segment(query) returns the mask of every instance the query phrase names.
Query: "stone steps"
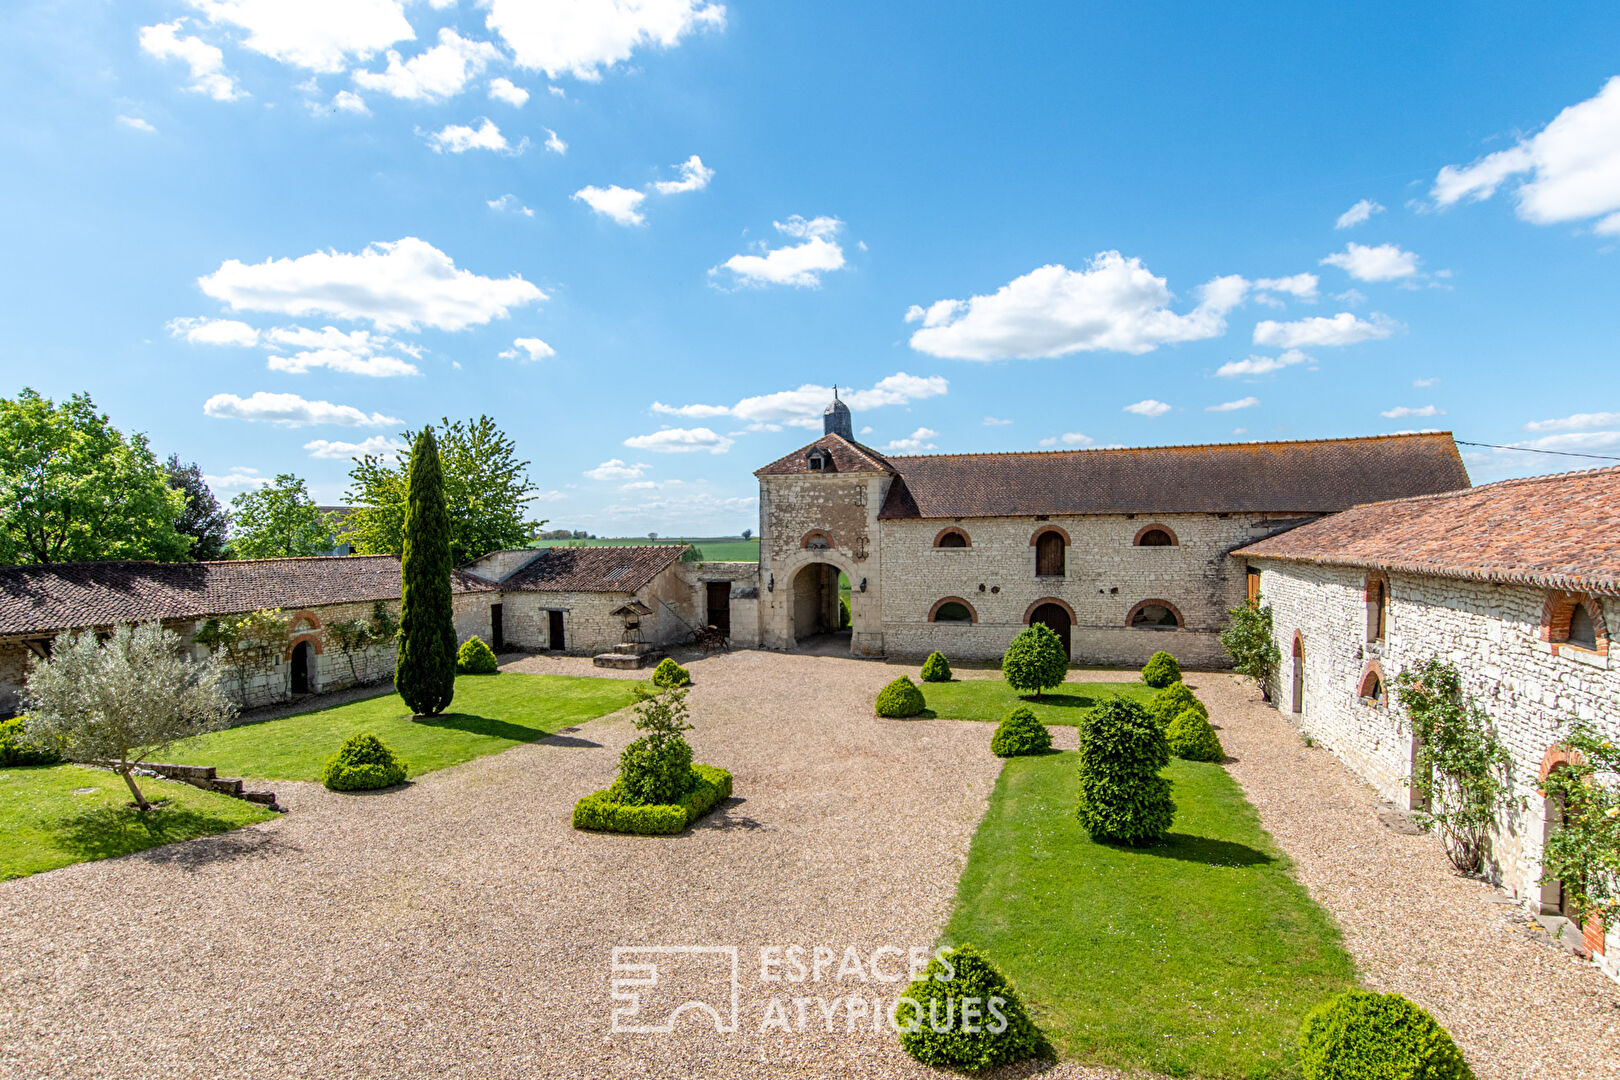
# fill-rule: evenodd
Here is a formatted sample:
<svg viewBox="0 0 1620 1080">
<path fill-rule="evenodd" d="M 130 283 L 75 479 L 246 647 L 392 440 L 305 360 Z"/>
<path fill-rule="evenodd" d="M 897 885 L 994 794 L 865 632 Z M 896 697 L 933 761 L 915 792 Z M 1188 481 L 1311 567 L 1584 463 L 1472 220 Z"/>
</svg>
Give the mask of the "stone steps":
<svg viewBox="0 0 1620 1080">
<path fill-rule="evenodd" d="M 593 656 L 593 666 L 616 670 L 635 670 L 655 664 L 663 658 L 664 654 L 654 650 L 645 643 L 635 642 L 615 645 L 613 651 Z"/>
<path fill-rule="evenodd" d="M 160 776 L 185 783 L 201 789 L 214 791 L 283 812 L 273 791 L 249 791 L 244 788 L 244 780 L 237 778 L 219 778 L 215 767 L 196 766 L 161 763 L 146 763 L 143 767 Z"/>
</svg>

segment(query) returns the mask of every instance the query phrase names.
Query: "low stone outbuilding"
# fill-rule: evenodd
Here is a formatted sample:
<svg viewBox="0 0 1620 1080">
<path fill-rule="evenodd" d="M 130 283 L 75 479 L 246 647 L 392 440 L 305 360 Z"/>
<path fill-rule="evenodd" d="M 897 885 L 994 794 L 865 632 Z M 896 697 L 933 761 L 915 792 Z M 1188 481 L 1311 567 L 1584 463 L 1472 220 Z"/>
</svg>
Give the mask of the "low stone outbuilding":
<svg viewBox="0 0 1620 1080">
<path fill-rule="evenodd" d="M 1282 663 L 1276 705 L 1398 806 L 1413 809 L 1412 768 L 1417 748 L 1391 691 L 1398 673 L 1432 657 L 1454 664 L 1470 694 L 1488 711 L 1513 762 L 1509 798 L 1493 837 L 1488 873 L 1538 914 L 1561 913 L 1564 894 L 1559 882 L 1542 883 L 1542 843 L 1558 827 L 1560 809 L 1540 793 L 1542 779 L 1568 759 L 1559 738 L 1573 720 L 1620 741 L 1620 657 L 1611 655 L 1611 629 L 1620 624 L 1620 468 L 1500 482 L 1458 492 L 1358 507 L 1238 550 L 1263 601 L 1271 606 Z M 1620 934 L 1587 926 L 1586 944 L 1610 973 L 1620 978 Z"/>
</svg>

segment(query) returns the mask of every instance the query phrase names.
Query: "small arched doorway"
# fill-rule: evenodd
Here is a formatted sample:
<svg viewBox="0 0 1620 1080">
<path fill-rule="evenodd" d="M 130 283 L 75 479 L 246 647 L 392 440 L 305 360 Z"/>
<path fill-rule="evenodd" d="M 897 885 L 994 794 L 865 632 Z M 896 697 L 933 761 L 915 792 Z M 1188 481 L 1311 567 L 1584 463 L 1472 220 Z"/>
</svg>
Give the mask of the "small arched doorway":
<svg viewBox="0 0 1620 1080">
<path fill-rule="evenodd" d="M 850 622 L 845 615 L 846 610 L 852 611 L 853 597 L 849 580 L 835 564 L 819 562 L 812 562 L 800 568 L 793 578 L 790 588 L 792 603 L 791 622 L 795 647 L 804 647 L 817 637 L 848 650 L 848 639 L 851 634 Z"/>
<path fill-rule="evenodd" d="M 1071 647 L 1071 630 L 1072 620 L 1067 609 L 1057 603 L 1045 602 L 1034 608 L 1027 620 L 1030 625 L 1044 624 L 1055 632 L 1062 644 L 1065 656 L 1072 656 Z"/>
<path fill-rule="evenodd" d="M 291 654 L 290 669 L 291 693 L 296 696 L 308 694 L 310 690 L 310 669 L 312 648 L 309 642 L 303 641 L 294 646 Z"/>
<path fill-rule="evenodd" d="M 1564 824 L 1565 814 L 1564 796 L 1560 793 L 1543 797 L 1543 830 L 1542 839 L 1543 847 Z M 1546 915 L 1567 915 L 1564 882 L 1559 879 L 1548 879 L 1541 882 L 1540 913 Z"/>
<path fill-rule="evenodd" d="M 1305 671 L 1305 648 L 1302 636 L 1296 633 L 1293 644 L 1293 658 L 1291 710 L 1294 714 L 1302 714 L 1304 703 Z"/>
</svg>

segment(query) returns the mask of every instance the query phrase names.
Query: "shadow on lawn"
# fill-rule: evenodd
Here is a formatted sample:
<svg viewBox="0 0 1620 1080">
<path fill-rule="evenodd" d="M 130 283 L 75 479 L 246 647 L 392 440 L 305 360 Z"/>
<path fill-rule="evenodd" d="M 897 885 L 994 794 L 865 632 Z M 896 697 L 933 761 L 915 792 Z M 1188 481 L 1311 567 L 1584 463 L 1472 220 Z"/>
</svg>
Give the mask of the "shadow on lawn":
<svg viewBox="0 0 1620 1080">
<path fill-rule="evenodd" d="M 215 833 L 237 829 L 242 823 L 211 813 L 165 801 L 153 801 L 153 809 L 142 813 L 131 805 L 97 807 L 63 818 L 58 840 L 61 846 L 87 860 L 114 857 Z M 219 849 L 210 858 L 206 853 L 198 855 L 198 864 L 240 854 Z"/>
<path fill-rule="evenodd" d="M 542 728 L 525 726 L 498 719 L 475 714 L 455 713 L 443 713 L 426 719 L 418 719 L 413 721 L 425 727 L 440 727 L 505 739 L 516 742 L 533 742 L 546 737 L 552 733 Z"/>
<path fill-rule="evenodd" d="M 1240 843 L 1180 833 L 1172 832 L 1167 835 L 1164 843 L 1137 849 L 1146 854 L 1214 866 L 1234 868 L 1270 865 L 1276 861 L 1274 856 Z"/>
</svg>

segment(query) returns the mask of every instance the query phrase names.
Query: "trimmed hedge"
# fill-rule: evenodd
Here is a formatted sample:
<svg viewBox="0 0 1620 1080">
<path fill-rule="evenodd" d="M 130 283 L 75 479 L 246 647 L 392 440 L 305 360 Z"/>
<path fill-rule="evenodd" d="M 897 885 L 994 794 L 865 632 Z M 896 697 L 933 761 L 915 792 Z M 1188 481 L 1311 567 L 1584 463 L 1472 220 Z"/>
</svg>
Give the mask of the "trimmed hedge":
<svg viewBox="0 0 1620 1080">
<path fill-rule="evenodd" d="M 847 629 L 851 627 L 852 623 L 850 603 L 847 599 L 840 598 L 840 629 Z"/>
<path fill-rule="evenodd" d="M 457 673 L 465 675 L 481 675 L 498 673 L 498 664 L 495 652 L 475 634 L 462 644 L 458 650 L 456 658 Z"/>
<path fill-rule="evenodd" d="M 1191 709 L 1208 718 L 1208 709 L 1184 683 L 1177 682 L 1159 691 L 1147 705 L 1146 710 L 1153 720 L 1163 729 L 1184 712 Z"/>
<path fill-rule="evenodd" d="M 918 1061 L 931 1066 L 977 1071 L 1032 1058 L 1050 1060 L 1055 1056 L 1049 1042 L 1031 1020 L 1008 980 L 977 949 L 964 944 L 935 957 L 920 978 L 912 982 L 896 1004 L 895 1018 L 903 1048 Z"/>
<path fill-rule="evenodd" d="M 407 767 L 374 733 L 359 733 L 346 740 L 335 755 L 326 762 L 321 775 L 322 782 L 329 790 L 340 791 L 374 790 L 393 786 L 402 783 L 406 779 Z"/>
<path fill-rule="evenodd" d="M 952 680 L 953 674 L 947 658 L 940 652 L 934 651 L 926 659 L 921 668 L 920 676 L 923 682 L 948 682 Z"/>
<path fill-rule="evenodd" d="M 638 805 L 622 802 L 618 785 L 587 795 L 576 802 L 571 823 L 575 829 L 647 835 L 672 835 L 678 833 L 732 794 L 732 776 L 726 770 L 702 764 L 691 766 L 694 781 L 691 789 L 674 804 Z"/>
<path fill-rule="evenodd" d="M 1067 674 L 1069 659 L 1061 640 L 1051 628 L 1041 623 L 1034 623 L 1015 636 L 1003 657 L 1002 668 L 1004 679 L 1020 695 L 1038 694 L 1047 688 L 1060 686 Z"/>
<path fill-rule="evenodd" d="M 1205 715 L 1195 709 L 1186 709 L 1167 726 L 1166 736 L 1171 752 L 1177 757 L 1188 760 L 1207 762 L 1222 762 L 1226 755 L 1218 736 Z"/>
<path fill-rule="evenodd" d="M 652 677 L 653 685 L 664 688 L 683 687 L 691 684 L 690 672 L 671 658 L 666 657 L 655 667 Z"/>
<path fill-rule="evenodd" d="M 34 766 L 56 764 L 61 760 L 61 755 L 55 747 L 34 742 L 28 735 L 26 729 L 26 718 L 19 716 L 0 722 L 0 767 Z"/>
<path fill-rule="evenodd" d="M 1051 750 L 1051 734 L 1027 706 L 1018 706 L 1008 713 L 997 726 L 993 735 L 991 747 L 993 753 L 1001 757 L 1008 757 L 1041 754 Z"/>
<path fill-rule="evenodd" d="M 1178 661 L 1170 653 L 1161 650 L 1154 653 L 1141 671 L 1143 681 L 1151 688 L 1162 689 L 1180 681 L 1182 677 Z"/>
<path fill-rule="evenodd" d="M 926 702 L 919 688 L 907 676 L 901 676 L 886 686 L 876 697 L 875 710 L 878 716 L 888 718 L 905 718 L 919 715 L 926 707 Z"/>
<path fill-rule="evenodd" d="M 1305 1080 L 1473 1080 L 1474 1075 L 1451 1037 L 1426 1011 L 1397 993 L 1382 994 L 1352 988 L 1328 999 L 1309 1012 L 1302 1025 L 1298 1041 L 1301 1071 Z"/>
<path fill-rule="evenodd" d="M 1163 730 L 1137 703 L 1115 696 L 1092 709 L 1079 728 L 1079 795 L 1076 815 L 1094 840 L 1140 845 L 1160 841 L 1171 827 L 1175 810 L 1170 781 L 1157 773 L 1170 762 L 1170 749 Z"/>
</svg>

